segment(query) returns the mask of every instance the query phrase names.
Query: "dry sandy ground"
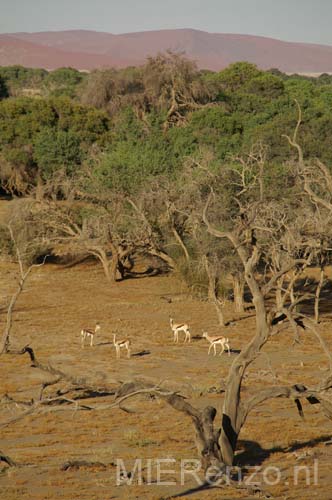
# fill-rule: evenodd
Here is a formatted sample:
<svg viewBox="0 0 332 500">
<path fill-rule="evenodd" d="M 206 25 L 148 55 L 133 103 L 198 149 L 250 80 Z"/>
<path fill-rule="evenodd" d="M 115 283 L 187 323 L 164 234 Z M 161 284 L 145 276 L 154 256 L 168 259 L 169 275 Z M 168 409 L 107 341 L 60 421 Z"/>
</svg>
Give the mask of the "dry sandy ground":
<svg viewBox="0 0 332 500">
<path fill-rule="evenodd" d="M 100 267 L 95 264 L 85 264 L 72 269 L 61 269 L 51 264 L 33 271 L 15 309 L 12 336 L 12 347 L 21 347 L 28 343 L 34 348 L 39 360 L 72 375 L 83 377 L 94 387 L 113 389 L 121 382 L 140 376 L 179 389 L 198 407 L 208 404 L 215 405 L 220 419 L 222 395 L 208 391 L 212 387 L 220 387 L 235 356 L 254 333 L 254 317 L 248 317 L 227 328 L 233 353 L 215 357 L 207 355 L 207 342 L 200 337 L 204 329 L 211 333 L 219 332 L 213 308 L 207 303 L 190 298 L 178 280 L 171 276 L 127 280 L 111 287 L 105 280 Z M 182 486 L 180 479 L 180 460 L 197 458 L 191 421 L 162 402 L 145 396 L 126 403 L 126 407 L 136 412 L 127 413 L 118 408 L 94 411 L 60 411 L 31 415 L 0 429 L 0 449 L 23 467 L 8 469 L 1 462 L 0 485 L 0 500 L 54 500 L 163 499 L 197 486 L 195 480 L 188 476 Z M 332 424 L 320 412 L 317 405 L 304 404 L 305 420 L 301 420 L 292 402 L 280 399 L 263 405 L 251 414 L 241 434 L 238 449 L 239 461 L 263 467 L 255 479 L 277 499 L 332 499 L 332 479 L 329 471 L 332 461 L 332 446 L 325 444 L 331 438 Z M 296 383 L 314 384 L 327 372 L 328 364 L 312 336 L 303 333 L 301 344 L 294 346 L 291 330 L 286 331 L 266 345 L 265 352 L 249 369 L 244 388 L 245 394 L 267 384 Z M 41 383 L 52 380 L 53 376 L 31 367 L 27 356 L 7 355 L 0 358 L 0 399 L 6 394 L 23 401 L 38 397 Z M 175 469 L 172 473 L 162 475 L 161 480 L 176 483 L 169 486 L 155 484 L 157 467 L 152 460 L 152 483 L 116 486 L 116 461 L 121 458 L 128 470 L 136 458 L 142 459 L 143 473 L 147 481 L 148 459 L 176 459 L 173 463 L 162 464 L 163 469 Z M 185 494 L 181 497 L 194 500 L 213 499 L 253 498 L 246 492 L 223 487 Z M 0 304 L 4 305 L 15 288 L 16 266 L 2 263 L 0 267 Z M 169 314 L 179 321 L 189 321 L 194 339 L 190 345 L 174 345 L 169 323 Z M 131 338 L 133 346 L 131 359 L 116 360 L 111 338 L 114 332 Z M 81 348 L 79 334 L 81 327 L 92 326 L 99 320 L 102 328 L 94 347 Z M 22 407 L 4 403 L 3 398 L 0 407 L 0 424 L 23 411 Z M 61 465 L 70 460 L 86 460 L 106 464 L 63 471 Z M 319 328 L 328 345 L 332 347 L 331 326 L 327 317 Z M 112 403 L 112 396 L 86 399 L 86 405 Z M 307 478 L 303 469 L 296 482 L 295 466 L 307 466 Z M 3 332 L 5 313 L 0 313 L 0 327 Z M 45 395 L 57 390 L 54 386 L 46 389 Z M 163 299 L 165 295 L 172 297 L 171 304 Z M 281 476 L 277 483 L 277 471 L 270 467 L 277 467 Z M 229 308 L 227 318 L 234 316 Z"/>
</svg>

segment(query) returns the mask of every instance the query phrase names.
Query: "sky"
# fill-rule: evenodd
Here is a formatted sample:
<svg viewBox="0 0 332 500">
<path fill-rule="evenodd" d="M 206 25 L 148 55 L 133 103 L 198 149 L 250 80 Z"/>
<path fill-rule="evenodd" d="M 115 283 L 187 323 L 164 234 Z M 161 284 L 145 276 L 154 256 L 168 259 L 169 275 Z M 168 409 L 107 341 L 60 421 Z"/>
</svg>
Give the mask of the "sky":
<svg viewBox="0 0 332 500">
<path fill-rule="evenodd" d="M 33 32 L 40 31 L 82 29 L 111 32 L 113 34 L 152 30 L 182 28 L 192 28 L 211 32 L 261 35 L 288 41 L 298 41 L 332 45 L 332 0 L 0 0 L 0 33 L 9 33 L 21 31 Z"/>
</svg>

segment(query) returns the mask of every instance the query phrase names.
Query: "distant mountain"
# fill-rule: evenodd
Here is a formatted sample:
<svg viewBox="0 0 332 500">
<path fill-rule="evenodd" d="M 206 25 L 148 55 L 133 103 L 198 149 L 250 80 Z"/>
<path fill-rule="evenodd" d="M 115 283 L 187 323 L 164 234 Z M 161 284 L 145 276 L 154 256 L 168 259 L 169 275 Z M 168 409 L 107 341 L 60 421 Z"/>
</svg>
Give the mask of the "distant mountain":
<svg viewBox="0 0 332 500">
<path fill-rule="evenodd" d="M 122 67 L 127 66 L 129 62 L 118 57 L 113 58 L 111 54 L 106 57 L 99 54 L 93 54 L 80 51 L 74 51 L 64 50 L 38 43 L 31 42 L 11 35 L 0 35 L 0 66 L 5 66 L 17 64 L 28 67 L 51 69 L 70 66 L 78 69 L 87 70 L 100 67 Z"/>
<path fill-rule="evenodd" d="M 188 29 L 177 29 L 132 33 L 116 35 L 108 33 L 82 30 L 50 32 L 0 34 L 0 65 L 20 64 L 29 67 L 40 67 L 51 69 L 66 66 L 89 70 L 102 67 L 122 67 L 143 64 L 147 57 L 169 49 L 173 51 L 182 52 L 191 59 L 195 60 L 200 68 L 219 70 L 235 61 L 250 61 L 262 69 L 277 68 L 285 72 L 314 73 L 332 72 L 332 47 L 328 46 L 302 43 L 285 42 L 269 38 L 247 35 L 210 33 Z"/>
</svg>

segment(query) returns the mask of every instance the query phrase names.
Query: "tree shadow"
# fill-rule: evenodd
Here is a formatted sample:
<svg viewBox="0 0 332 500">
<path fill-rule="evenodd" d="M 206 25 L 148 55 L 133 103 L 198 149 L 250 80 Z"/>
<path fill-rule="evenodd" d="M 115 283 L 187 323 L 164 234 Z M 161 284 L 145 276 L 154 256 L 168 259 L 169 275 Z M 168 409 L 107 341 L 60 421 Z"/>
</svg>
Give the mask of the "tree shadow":
<svg viewBox="0 0 332 500">
<path fill-rule="evenodd" d="M 147 350 L 144 350 L 134 353 L 131 354 L 131 357 L 141 357 L 146 356 L 151 354 L 151 351 Z"/>
<path fill-rule="evenodd" d="M 297 442 L 288 447 L 276 446 L 269 448 L 263 448 L 257 441 L 241 440 L 238 441 L 238 445 L 244 450 L 235 455 L 234 464 L 241 467 L 260 465 L 274 453 L 291 453 L 307 447 L 313 447 L 318 444 L 331 441 L 331 435 L 324 435 L 319 437 L 301 442 Z"/>
<path fill-rule="evenodd" d="M 143 350 L 137 352 L 131 353 L 131 357 L 141 357 L 152 354 L 151 353 L 151 351 L 147 350 Z M 110 345 L 110 346 L 114 346 L 114 343 L 111 341 L 108 341 L 104 342 L 100 342 L 96 344 L 95 343 L 95 347 Z"/>
<path fill-rule="evenodd" d="M 209 490 L 218 489 L 222 488 L 220 486 L 214 485 L 208 482 L 204 482 L 203 484 L 186 490 L 177 494 L 173 495 L 169 497 L 165 497 L 165 499 L 163 500 L 170 500 L 176 498 L 180 498 L 182 497 L 191 495 L 199 492 Z"/>
<path fill-rule="evenodd" d="M 263 464 L 263 462 L 273 454 L 278 452 L 291 453 L 307 447 L 313 447 L 318 444 L 331 441 L 331 435 L 323 435 L 323 436 L 305 441 L 295 443 L 292 445 L 287 447 L 277 446 L 269 448 L 262 448 L 258 442 L 246 440 L 239 440 L 238 445 L 245 449 L 236 455 L 235 454 L 234 465 L 241 468 L 242 472 L 246 472 L 246 467 L 258 466 Z M 166 498 L 165 500 L 184 497 L 197 493 L 201 491 L 216 489 L 220 489 L 222 486 L 214 485 L 208 482 L 204 482 L 203 484 L 186 490 Z M 236 474 L 231 478 L 236 482 Z"/>
<path fill-rule="evenodd" d="M 164 274 L 166 274 L 170 271 L 164 271 L 166 270 L 160 268 L 156 268 L 149 266 L 146 270 L 141 272 L 135 271 L 125 271 L 125 273 L 121 280 L 117 280 L 120 281 L 125 281 L 131 279 L 138 279 L 148 277 L 158 276 Z"/>
<path fill-rule="evenodd" d="M 103 389 L 97 390 L 79 387 L 78 387 L 71 390 L 70 392 L 75 392 L 71 399 L 77 401 L 87 399 L 97 398 L 101 398 L 110 396 L 114 396 L 117 392 L 114 390 L 109 390 Z M 58 396 L 66 396 L 67 392 L 58 390 L 57 393 Z M 68 404 L 68 401 L 64 400 L 62 403 L 56 402 L 56 404 Z"/>
<path fill-rule="evenodd" d="M 311 295 L 304 300 L 298 306 L 303 314 L 310 316 L 314 315 L 315 294 L 318 284 L 318 280 L 313 277 L 304 277 L 297 280 L 294 285 L 294 291 L 295 295 L 299 292 L 306 293 Z M 325 314 L 331 317 L 332 295 L 332 280 L 325 277 L 325 280 L 321 289 L 320 295 L 319 308 L 320 314 Z M 246 303 L 245 310 L 247 313 L 255 309 L 252 303 L 252 297 L 249 289 L 246 286 L 244 293 L 244 299 Z M 239 321 L 247 318 L 242 316 L 241 318 L 237 318 L 233 321 Z M 285 288 L 287 288 L 289 282 L 285 282 Z M 269 298 L 272 300 L 272 296 Z"/>
<path fill-rule="evenodd" d="M 253 313 L 243 316 L 236 317 L 227 321 L 225 324 L 226 327 L 233 326 L 235 326 L 238 322 L 243 321 L 247 319 L 255 317 L 255 313 L 253 312 Z M 253 311 L 255 310 L 254 306 L 248 306 L 248 304 L 245 308 L 245 312 Z"/>
<path fill-rule="evenodd" d="M 84 394 L 79 396 L 79 398 L 73 398 L 75 399 L 79 399 L 100 398 L 104 397 L 111 396 L 115 395 L 115 390 L 110 391 L 106 391 L 100 390 L 101 391 L 90 390 L 86 390 Z"/>
<path fill-rule="evenodd" d="M 9 201 L 13 199 L 13 195 L 8 193 L 3 187 L 0 187 L 0 200 L 7 201 Z"/>
<path fill-rule="evenodd" d="M 307 315 L 314 315 L 314 309 L 315 299 L 314 295 L 317 289 L 318 281 L 314 278 L 304 278 L 297 281 L 294 288 L 295 293 L 298 291 L 302 290 L 307 293 L 312 294 L 312 296 L 301 302 L 301 312 Z M 327 279 L 323 284 L 320 294 L 319 311 L 321 313 L 331 313 L 331 305 L 332 283 L 331 279 Z"/>
</svg>

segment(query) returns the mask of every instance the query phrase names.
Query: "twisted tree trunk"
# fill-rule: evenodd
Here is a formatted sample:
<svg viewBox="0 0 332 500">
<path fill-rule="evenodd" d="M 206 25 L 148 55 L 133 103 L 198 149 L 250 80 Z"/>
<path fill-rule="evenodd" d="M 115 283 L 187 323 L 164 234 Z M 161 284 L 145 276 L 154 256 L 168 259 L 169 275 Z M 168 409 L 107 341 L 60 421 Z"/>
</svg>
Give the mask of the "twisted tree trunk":
<svg viewBox="0 0 332 500">
<path fill-rule="evenodd" d="M 221 451 L 224 463 L 229 466 L 233 464 L 234 454 L 239 434 L 244 422 L 243 417 L 241 399 L 241 385 L 246 368 L 253 362 L 263 346 L 269 338 L 270 330 L 270 326 L 267 319 L 267 313 L 265 305 L 264 297 L 254 277 L 253 270 L 253 262 L 256 257 L 247 259 L 243 252 L 239 251 L 245 259 L 245 279 L 251 291 L 256 312 L 256 333 L 254 337 L 235 359 L 230 369 L 226 385 L 226 390 L 223 408 L 221 438 L 220 439 Z"/>
</svg>

